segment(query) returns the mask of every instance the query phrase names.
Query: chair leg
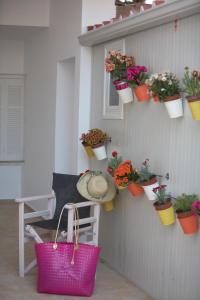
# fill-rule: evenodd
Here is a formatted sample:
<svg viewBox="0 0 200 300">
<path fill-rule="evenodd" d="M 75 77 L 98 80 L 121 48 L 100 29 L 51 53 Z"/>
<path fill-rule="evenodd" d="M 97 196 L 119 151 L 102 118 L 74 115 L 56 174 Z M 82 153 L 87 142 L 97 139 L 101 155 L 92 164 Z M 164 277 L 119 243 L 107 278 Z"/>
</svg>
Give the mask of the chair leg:
<svg viewBox="0 0 200 300">
<path fill-rule="evenodd" d="M 25 257 L 23 256 L 25 255 L 24 250 L 24 203 L 20 203 L 19 206 L 19 275 L 20 277 L 24 277 Z"/>
<path fill-rule="evenodd" d="M 99 227 L 100 211 L 100 205 L 98 204 L 94 206 L 94 217 L 96 218 L 96 222 L 93 225 L 93 241 L 94 245 L 98 246 L 98 237 Z"/>
</svg>

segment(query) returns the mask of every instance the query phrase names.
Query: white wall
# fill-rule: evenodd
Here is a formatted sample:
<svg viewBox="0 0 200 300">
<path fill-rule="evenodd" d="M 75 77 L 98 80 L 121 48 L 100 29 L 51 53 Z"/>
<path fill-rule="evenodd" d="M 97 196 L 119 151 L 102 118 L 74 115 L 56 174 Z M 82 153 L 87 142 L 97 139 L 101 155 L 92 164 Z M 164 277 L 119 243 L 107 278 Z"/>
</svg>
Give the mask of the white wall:
<svg viewBox="0 0 200 300">
<path fill-rule="evenodd" d="M 122 191 L 116 202 L 116 209 L 111 213 L 102 214 L 100 235 L 103 255 L 108 262 L 116 269 L 145 290 L 156 300 L 200 300 L 200 260 L 198 259 L 200 246 L 200 234 L 189 236 L 184 236 L 179 226 L 178 222 L 172 226 L 164 227 L 160 222 L 151 202 L 146 197 L 134 198 L 126 191 Z M 185 103 L 185 117 L 178 119 L 169 119 L 167 112 L 163 104 L 147 103 L 134 103 L 125 105 L 125 113 L 124 120 L 102 120 L 103 88 L 103 68 L 104 50 L 103 46 L 94 47 L 93 67 L 93 81 L 91 126 L 103 128 L 111 137 L 113 141 L 118 141 L 118 148 L 125 159 L 131 159 L 137 168 L 146 157 L 150 159 L 152 170 L 159 174 L 165 174 L 169 171 L 170 179 L 168 183 L 169 190 L 175 197 L 183 192 L 200 194 L 199 174 L 200 170 L 200 141 L 199 137 L 200 125 L 199 121 L 193 121 L 187 103 Z M 141 32 L 126 38 L 126 52 L 135 56 L 136 62 L 149 67 L 151 73 L 166 70 L 171 70 L 181 77 L 186 65 L 200 70 L 200 59 L 199 55 L 200 41 L 200 14 L 181 20 L 175 33 L 173 23 Z M 91 167 L 106 169 L 106 162 L 94 162 Z M 110 149 L 115 150 L 115 144 L 111 143 Z"/>
<path fill-rule="evenodd" d="M 0 25 L 9 25 L 32 26 L 48 26 L 49 24 L 49 4 L 50 0 L 0 0 Z"/>
<path fill-rule="evenodd" d="M 23 41 L 5 40 L 0 40 L 0 73 L 15 74 L 23 74 L 24 72 L 24 43 Z"/>
<path fill-rule="evenodd" d="M 56 120 L 55 143 L 55 172 L 69 174 L 73 173 L 74 169 L 73 163 L 74 155 L 74 139 L 77 133 L 74 130 L 74 121 L 75 109 L 74 105 L 75 67 L 75 58 L 70 58 L 59 62 L 57 68 L 57 84 L 56 107 Z"/>
<path fill-rule="evenodd" d="M 79 47 L 77 37 L 81 31 L 81 1 L 51 0 L 50 28 L 32 36 L 25 44 L 25 71 L 27 75 L 26 87 L 25 126 L 25 163 L 23 175 L 23 195 L 32 195 L 49 193 L 51 191 L 52 175 L 55 165 L 55 135 L 56 111 L 57 66 L 58 62 L 75 56 L 76 61 L 75 78 L 77 78 L 79 61 Z M 78 127 L 78 102 L 79 80 L 77 79 L 74 86 L 75 94 L 74 99 L 75 112 L 74 119 L 75 125 L 73 130 L 77 133 Z M 76 156 L 77 158 L 76 150 L 74 150 L 73 165 L 74 169 L 72 173 L 76 173 L 77 165 Z M 34 208 L 40 208 L 46 205 L 43 203 L 37 203 Z M 78 144 L 78 135 L 76 137 Z"/>
<path fill-rule="evenodd" d="M 0 74 L 24 74 L 24 42 L 20 41 L 6 40 L 0 40 Z M 20 165 L 6 164 L 0 164 L 0 199 L 12 199 L 21 196 L 21 179 L 22 167 L 20 163 Z"/>
<path fill-rule="evenodd" d="M 99 1 L 95 1 L 69 0 L 52 0 L 50 3 L 50 28 L 32 36 L 25 42 L 25 71 L 27 75 L 26 88 L 25 127 L 25 164 L 23 176 L 23 195 L 29 195 L 46 193 L 51 190 L 52 173 L 55 168 L 55 151 L 56 133 L 55 129 L 56 119 L 56 98 L 57 66 L 58 62 L 74 57 L 75 61 L 74 109 L 73 124 L 67 124 L 71 127 L 73 134 L 73 141 L 71 151 L 73 155 L 67 155 L 70 159 L 71 166 L 70 169 L 72 173 L 77 174 L 88 168 L 88 160 L 82 148 L 79 138 L 82 133 L 90 128 L 90 109 L 91 77 L 90 70 L 92 62 L 91 59 L 91 49 L 80 47 L 77 39 L 87 21 L 93 22 L 97 22 L 99 17 L 103 18 L 103 10 L 111 19 L 113 8 L 113 0 L 106 1 L 108 6 L 104 5 L 99 7 Z M 41 205 L 36 203 L 35 208 L 39 208 L 44 207 L 44 203 Z M 98 14 L 95 13 L 98 7 Z M 94 13 L 96 16 L 94 20 Z"/>
</svg>

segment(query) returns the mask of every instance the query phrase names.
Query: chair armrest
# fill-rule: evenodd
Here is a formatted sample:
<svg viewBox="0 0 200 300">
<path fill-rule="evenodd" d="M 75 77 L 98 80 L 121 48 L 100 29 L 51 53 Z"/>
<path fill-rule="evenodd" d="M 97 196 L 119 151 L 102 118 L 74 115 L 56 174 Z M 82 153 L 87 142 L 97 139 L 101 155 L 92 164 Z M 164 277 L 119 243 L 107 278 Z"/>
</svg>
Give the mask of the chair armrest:
<svg viewBox="0 0 200 300">
<path fill-rule="evenodd" d="M 49 194 L 47 195 L 35 196 L 31 197 L 27 197 L 19 198 L 15 199 L 15 202 L 18 203 L 26 203 L 32 201 L 40 200 L 49 199 L 47 200 L 55 199 L 55 195 L 53 194 Z"/>
<path fill-rule="evenodd" d="M 99 205 L 97 206 L 101 205 L 97 202 L 89 201 L 85 201 L 87 202 L 83 202 L 75 203 L 76 207 L 79 208 L 83 207 L 92 206 Z M 69 203 L 65 205 L 65 208 L 68 209 L 73 209 L 74 204 L 73 203 Z"/>
</svg>

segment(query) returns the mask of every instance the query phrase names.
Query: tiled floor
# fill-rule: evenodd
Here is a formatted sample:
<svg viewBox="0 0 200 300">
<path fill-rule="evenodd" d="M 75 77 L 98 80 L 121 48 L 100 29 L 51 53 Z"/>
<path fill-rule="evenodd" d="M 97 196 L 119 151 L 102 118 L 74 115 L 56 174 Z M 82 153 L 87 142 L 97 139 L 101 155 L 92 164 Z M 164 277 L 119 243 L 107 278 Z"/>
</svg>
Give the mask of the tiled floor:
<svg viewBox="0 0 200 300">
<path fill-rule="evenodd" d="M 20 278 L 18 275 L 18 232 L 17 234 L 18 226 L 18 209 L 16 203 L 9 201 L 0 201 L 0 235 L 1 239 L 0 244 L 0 300 L 68 300 L 66 299 L 73 300 L 84 299 L 79 297 L 73 297 L 39 294 L 36 291 L 36 270 L 34 270 L 24 278 Z M 95 289 L 94 294 L 90 299 L 93 300 L 153 300 L 142 291 L 125 279 L 106 266 L 107 265 L 100 263 L 98 269 Z M 29 258 L 33 255 L 32 246 L 27 249 Z"/>
</svg>

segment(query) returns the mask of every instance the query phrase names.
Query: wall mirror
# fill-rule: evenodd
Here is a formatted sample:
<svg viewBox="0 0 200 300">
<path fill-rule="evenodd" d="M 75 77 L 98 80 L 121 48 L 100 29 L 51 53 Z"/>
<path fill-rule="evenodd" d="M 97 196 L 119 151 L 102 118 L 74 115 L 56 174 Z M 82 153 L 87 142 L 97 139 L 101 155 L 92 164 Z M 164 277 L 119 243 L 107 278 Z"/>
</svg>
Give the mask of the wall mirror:
<svg viewBox="0 0 200 300">
<path fill-rule="evenodd" d="M 123 119 L 124 114 L 123 109 L 123 105 L 119 99 L 119 97 L 112 82 L 111 75 L 104 70 L 104 94 L 103 113 L 103 119 Z M 123 53 L 125 53 L 125 41 L 124 39 L 109 43 L 104 46 L 104 59 L 107 57 L 109 50 L 114 50 L 119 51 Z"/>
</svg>

